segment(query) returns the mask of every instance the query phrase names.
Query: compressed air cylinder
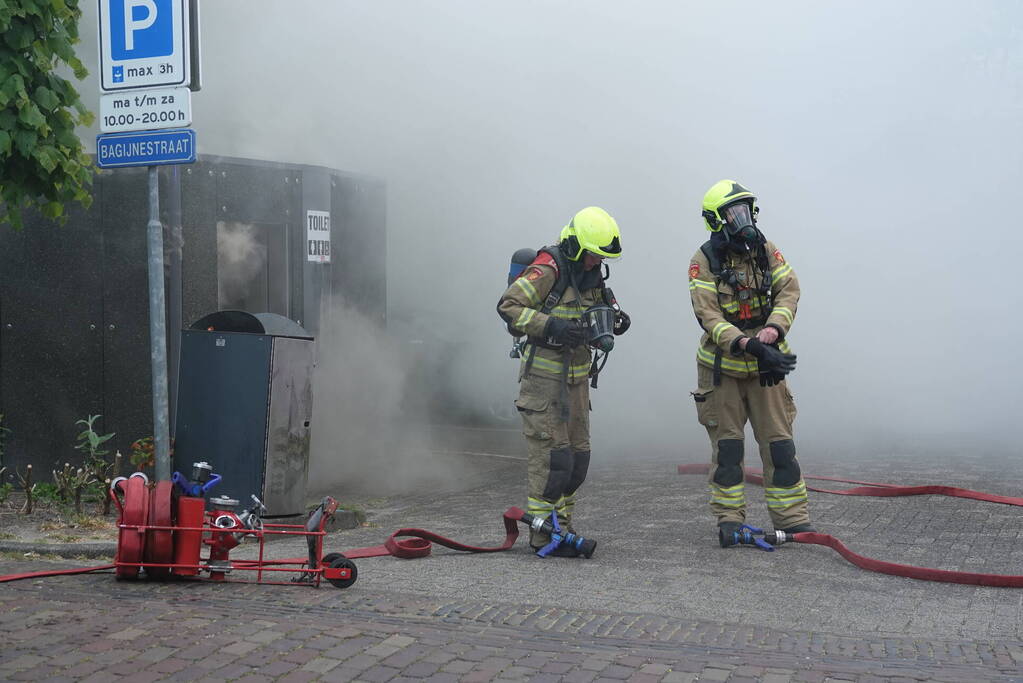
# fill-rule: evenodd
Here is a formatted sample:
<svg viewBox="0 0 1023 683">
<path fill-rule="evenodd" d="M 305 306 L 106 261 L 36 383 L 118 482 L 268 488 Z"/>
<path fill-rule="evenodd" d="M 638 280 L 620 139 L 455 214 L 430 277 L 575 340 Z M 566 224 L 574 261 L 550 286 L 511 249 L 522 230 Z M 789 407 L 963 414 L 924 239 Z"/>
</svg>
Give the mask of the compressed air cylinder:
<svg viewBox="0 0 1023 683">
<path fill-rule="evenodd" d="M 535 260 L 537 256 L 537 251 L 529 248 L 524 248 L 516 251 L 513 255 L 511 261 L 508 278 L 508 286 L 521 274 L 523 270 Z"/>
<path fill-rule="evenodd" d="M 174 574 L 182 576 L 190 576 L 197 575 L 200 556 L 201 542 L 205 511 L 205 503 L 203 498 L 182 496 L 178 498 L 177 521 L 178 528 L 175 532 L 174 545 L 174 565 L 189 565 L 182 567 L 176 567 L 172 570 Z"/>
</svg>

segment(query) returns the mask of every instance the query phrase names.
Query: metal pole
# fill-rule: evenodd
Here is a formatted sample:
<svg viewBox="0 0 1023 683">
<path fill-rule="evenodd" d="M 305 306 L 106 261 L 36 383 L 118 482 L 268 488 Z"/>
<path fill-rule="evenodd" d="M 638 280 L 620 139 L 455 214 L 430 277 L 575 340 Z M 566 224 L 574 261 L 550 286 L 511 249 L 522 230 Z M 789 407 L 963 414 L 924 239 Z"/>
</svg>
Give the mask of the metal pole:
<svg viewBox="0 0 1023 683">
<path fill-rule="evenodd" d="M 169 269 L 167 300 L 168 346 L 169 416 L 169 435 L 173 439 L 176 427 L 176 411 L 182 318 L 182 299 L 181 264 L 183 239 L 182 233 L 181 183 L 178 165 L 169 166 L 170 176 L 168 185 L 169 203 L 167 208 L 169 247 L 168 253 Z"/>
<path fill-rule="evenodd" d="M 170 479 L 167 362 L 163 250 L 163 228 L 159 214 L 159 187 L 157 166 L 148 166 L 149 189 L 148 262 L 152 385 L 155 464 L 155 476 L 158 481 Z"/>
</svg>

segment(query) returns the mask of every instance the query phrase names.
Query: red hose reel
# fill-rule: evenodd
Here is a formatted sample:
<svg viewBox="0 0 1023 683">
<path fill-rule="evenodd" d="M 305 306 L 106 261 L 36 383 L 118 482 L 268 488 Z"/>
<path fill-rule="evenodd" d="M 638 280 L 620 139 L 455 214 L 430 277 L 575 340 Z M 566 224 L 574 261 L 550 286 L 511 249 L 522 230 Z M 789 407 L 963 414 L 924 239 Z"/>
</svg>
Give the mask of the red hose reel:
<svg viewBox="0 0 1023 683">
<path fill-rule="evenodd" d="M 356 582 L 357 570 L 352 560 L 339 553 L 322 554 L 324 526 L 337 509 L 337 501 L 326 496 L 305 525 L 265 523 L 258 515 L 263 505 L 253 496 L 256 506 L 239 514 L 230 508 L 238 502 L 220 498 L 212 510 L 207 510 L 204 498 L 181 495 L 172 481 L 161 481 L 151 485 L 144 473 L 135 473 L 127 478 L 119 477 L 110 485 L 110 495 L 119 510 L 118 540 L 114 566 L 118 579 L 134 579 L 141 575 L 154 579 L 201 577 L 205 572 L 210 580 L 227 581 L 233 572 L 255 572 L 255 582 L 282 585 L 300 584 L 318 586 L 322 578 L 338 588 L 345 588 Z M 297 536 L 306 538 L 309 557 L 274 560 L 265 559 L 265 541 L 272 535 Z M 230 560 L 230 551 L 245 541 L 258 541 L 258 560 Z M 288 572 L 293 574 L 290 581 L 275 580 Z"/>
</svg>

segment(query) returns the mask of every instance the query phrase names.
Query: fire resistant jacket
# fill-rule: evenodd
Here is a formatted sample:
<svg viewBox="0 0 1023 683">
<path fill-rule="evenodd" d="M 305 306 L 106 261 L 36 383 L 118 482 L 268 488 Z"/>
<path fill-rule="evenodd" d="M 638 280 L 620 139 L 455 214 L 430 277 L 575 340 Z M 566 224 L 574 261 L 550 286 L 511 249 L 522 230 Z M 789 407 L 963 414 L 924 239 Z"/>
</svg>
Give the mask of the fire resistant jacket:
<svg viewBox="0 0 1023 683">
<path fill-rule="evenodd" d="M 742 352 L 732 353 L 733 343 L 742 336 L 753 336 L 765 326 L 775 327 L 779 332 L 778 348 L 786 353 L 790 351 L 785 339 L 795 317 L 800 291 L 798 281 L 792 267 L 769 239 L 765 246 L 769 266 L 771 285 L 770 298 L 751 288 L 764 278 L 755 262 L 755 253 L 740 255 L 727 250 L 722 254 L 721 267 L 736 272 L 736 287 L 711 273 L 709 261 L 701 248 L 693 256 L 689 269 L 689 286 L 693 308 L 697 318 L 704 331 L 697 354 L 698 363 L 713 369 L 717 350 L 721 351 L 721 370 L 723 374 L 738 378 L 758 377 L 757 358 Z M 744 311 L 743 303 L 748 304 L 748 318 L 743 321 Z M 764 317 L 760 325 L 744 327 Z"/>
<path fill-rule="evenodd" d="M 545 260 L 542 253 L 507 289 L 498 303 L 498 312 L 511 327 L 527 335 L 531 340 L 521 350 L 520 378 L 531 355 L 533 355 L 530 373 L 560 380 L 563 375 L 565 358 L 568 357 L 569 366 L 567 380 L 571 384 L 587 381 L 592 356 L 589 346 L 584 344 L 573 349 L 552 349 L 536 344 L 533 340 L 542 339 L 545 326 L 551 316 L 566 319 L 579 319 L 590 306 L 603 303 L 601 286 L 582 290 L 582 296 L 577 295 L 575 288 L 569 285 L 560 300 L 548 315 L 542 312 L 545 299 L 556 283 L 558 275 L 554 266 L 536 262 Z M 592 281 L 592 276 L 586 275 L 585 281 Z"/>
</svg>

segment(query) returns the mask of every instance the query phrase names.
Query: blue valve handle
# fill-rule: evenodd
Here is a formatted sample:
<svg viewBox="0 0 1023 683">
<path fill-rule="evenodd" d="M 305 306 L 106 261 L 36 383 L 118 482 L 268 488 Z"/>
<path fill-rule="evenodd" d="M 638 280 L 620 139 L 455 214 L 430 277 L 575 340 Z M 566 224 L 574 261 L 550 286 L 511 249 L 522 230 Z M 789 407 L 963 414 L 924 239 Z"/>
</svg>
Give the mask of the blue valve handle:
<svg viewBox="0 0 1023 683">
<path fill-rule="evenodd" d="M 552 511 L 551 520 L 553 527 L 553 531 L 550 535 L 551 541 L 535 553 L 541 557 L 545 557 L 561 545 L 567 545 L 578 550 L 582 550 L 581 546 L 584 539 L 575 534 L 568 532 L 563 533 L 558 520 L 556 511 Z"/>
<path fill-rule="evenodd" d="M 774 550 L 774 547 L 763 539 L 758 536 L 765 534 L 763 530 L 743 523 L 735 533 L 735 544 L 754 545 L 761 549 L 769 552 Z"/>
<path fill-rule="evenodd" d="M 178 472 L 174 472 L 172 476 L 172 482 L 177 485 L 184 495 L 192 497 L 202 497 L 215 485 L 219 483 L 222 479 L 221 475 L 217 474 L 212 474 L 210 479 L 203 485 L 191 482 Z"/>
</svg>

